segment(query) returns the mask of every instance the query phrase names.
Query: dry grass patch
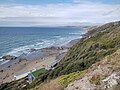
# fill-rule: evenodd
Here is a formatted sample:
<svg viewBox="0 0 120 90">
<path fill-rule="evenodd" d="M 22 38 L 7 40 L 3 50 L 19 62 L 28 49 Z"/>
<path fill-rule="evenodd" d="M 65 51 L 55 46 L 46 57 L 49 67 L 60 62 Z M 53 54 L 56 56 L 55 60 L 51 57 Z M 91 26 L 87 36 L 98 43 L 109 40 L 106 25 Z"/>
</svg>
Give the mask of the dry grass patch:
<svg viewBox="0 0 120 90">
<path fill-rule="evenodd" d="M 43 83 L 40 85 L 30 90 L 63 90 L 63 86 L 58 82 L 58 79 L 54 79 L 56 80 L 52 80 L 48 82 L 44 83 Z"/>
</svg>

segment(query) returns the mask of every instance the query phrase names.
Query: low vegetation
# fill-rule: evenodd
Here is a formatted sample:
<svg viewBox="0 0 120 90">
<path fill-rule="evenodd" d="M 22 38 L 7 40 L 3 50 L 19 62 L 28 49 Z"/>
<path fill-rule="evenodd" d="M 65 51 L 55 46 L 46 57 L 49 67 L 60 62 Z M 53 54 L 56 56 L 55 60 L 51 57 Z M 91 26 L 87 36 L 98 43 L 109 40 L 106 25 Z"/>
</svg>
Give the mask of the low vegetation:
<svg viewBox="0 0 120 90">
<path fill-rule="evenodd" d="M 120 85 L 117 85 L 113 87 L 113 90 L 120 90 Z"/>
<path fill-rule="evenodd" d="M 63 75 L 60 77 L 59 78 L 59 82 L 65 87 L 72 82 L 83 77 L 86 73 L 87 71 L 85 69 L 84 71 L 78 72 L 74 72 L 67 75 Z"/>
<path fill-rule="evenodd" d="M 75 81 L 76 80 L 80 79 L 85 75 L 87 71 L 85 69 L 84 71 L 78 72 L 74 72 L 67 75 L 63 75 L 53 80 L 47 81 L 31 89 L 32 90 L 63 90 L 66 86 L 67 88 L 67 85 Z"/>
<path fill-rule="evenodd" d="M 119 47 L 120 49 L 120 23 L 116 24 L 114 23 L 110 23 L 110 26 L 108 27 L 109 24 L 107 24 L 107 28 L 105 27 L 106 25 L 99 27 L 95 29 L 96 31 L 96 33 L 92 34 L 91 35 L 91 36 L 84 38 L 83 38 L 75 45 L 71 48 L 67 54 L 61 61 L 57 67 L 52 71 L 51 72 L 49 75 L 50 78 L 55 78 L 62 75 L 68 74 L 70 73 L 84 70 L 88 68 L 93 64 L 101 60 L 106 56 L 111 54 L 117 50 Z M 97 32 L 99 28 L 102 28 L 101 32 Z"/>
<path fill-rule="evenodd" d="M 87 37 L 82 38 L 79 42 L 72 47 L 70 49 L 67 54 L 60 62 L 56 67 L 54 70 L 49 71 L 42 75 L 30 85 L 26 84 L 26 86 L 25 87 L 18 87 L 22 85 L 18 84 L 15 83 L 19 83 L 19 81 L 13 82 L 6 84 L 2 85 L 0 88 L 2 90 L 2 89 L 6 90 L 13 89 L 14 86 L 16 90 L 17 90 L 27 89 L 33 88 L 37 86 L 37 85 L 41 85 L 41 83 L 46 81 L 46 83 L 45 87 L 43 88 L 48 88 L 46 87 L 47 85 L 50 86 L 47 84 L 59 86 L 55 88 L 61 88 L 57 90 L 63 89 L 61 87 L 62 83 L 63 84 L 66 86 L 72 82 L 83 77 L 86 73 L 86 69 L 87 69 L 93 64 L 100 61 L 101 60 L 106 56 L 111 54 L 117 51 L 120 47 L 120 22 L 112 22 L 114 23 L 109 23 L 102 26 L 96 28 L 92 30 L 87 33 Z M 95 84 L 97 85 L 101 84 L 99 82 L 100 78 L 99 76 L 95 76 L 91 78 L 90 82 Z M 48 81 L 55 78 L 57 78 L 57 81 L 54 81 L 54 84 L 51 81 L 51 84 L 47 82 Z M 113 70 L 115 70 L 119 67 L 116 67 L 114 65 Z M 116 63 L 111 61 L 112 65 L 113 64 Z M 49 90 L 48 89 L 45 89 L 45 90 Z M 50 90 L 52 90 L 53 89 L 49 89 Z M 25 82 L 24 83 L 25 85 Z M 55 83 L 56 82 L 58 83 Z"/>
<path fill-rule="evenodd" d="M 91 83 L 96 85 L 100 85 L 100 75 L 94 75 L 90 80 Z"/>
</svg>

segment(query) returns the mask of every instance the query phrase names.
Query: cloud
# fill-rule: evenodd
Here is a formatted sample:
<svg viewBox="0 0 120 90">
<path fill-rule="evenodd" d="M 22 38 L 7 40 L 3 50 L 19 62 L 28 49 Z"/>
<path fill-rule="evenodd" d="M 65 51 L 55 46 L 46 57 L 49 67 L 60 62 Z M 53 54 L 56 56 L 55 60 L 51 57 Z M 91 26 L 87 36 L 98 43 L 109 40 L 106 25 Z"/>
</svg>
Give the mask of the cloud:
<svg viewBox="0 0 120 90">
<path fill-rule="evenodd" d="M 88 0 L 73 0 L 73 3 L 78 4 L 91 4 L 92 2 Z M 98 1 L 97 2 L 94 0 L 96 4 Z M 99 3 L 100 3 L 100 2 L 99 1 Z"/>
<path fill-rule="evenodd" d="M 110 4 L 94 3 L 76 3 L 78 4 L 72 3 L 67 3 L 65 4 L 57 4 L 39 5 L 11 5 L 13 6 L 7 5 L 1 5 L 0 8 L 0 23 L 1 27 L 3 25 L 19 25 L 30 25 L 34 26 L 35 25 L 40 26 L 44 26 L 65 25 L 80 24 L 83 22 L 96 23 L 104 23 L 112 21 L 120 20 L 120 5 L 115 5 L 117 4 L 112 5 Z"/>
</svg>

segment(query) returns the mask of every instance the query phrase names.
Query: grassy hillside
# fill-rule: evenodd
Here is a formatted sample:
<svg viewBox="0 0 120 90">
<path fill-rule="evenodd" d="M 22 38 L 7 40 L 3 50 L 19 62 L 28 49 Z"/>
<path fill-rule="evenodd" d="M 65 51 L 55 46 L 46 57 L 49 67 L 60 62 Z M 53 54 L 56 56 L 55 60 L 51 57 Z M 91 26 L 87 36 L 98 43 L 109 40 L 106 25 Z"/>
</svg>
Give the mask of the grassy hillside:
<svg viewBox="0 0 120 90">
<path fill-rule="evenodd" d="M 93 64 L 96 62 L 100 61 L 100 60 L 106 56 L 111 54 L 117 50 L 119 47 L 120 49 L 120 22 L 115 22 L 113 23 L 109 23 L 102 26 L 96 28 L 88 32 L 89 36 L 90 37 L 84 38 L 83 38 L 75 45 L 71 48 L 67 54 L 61 61 L 57 67 L 52 71 L 51 72 L 49 75 L 51 78 L 59 77 L 57 76 L 68 74 L 73 72 L 80 71 L 84 70 L 88 68 Z"/>
<path fill-rule="evenodd" d="M 72 83 L 68 85 L 67 90 L 77 90 L 74 88 L 77 88 L 81 90 L 81 89 L 86 88 L 86 90 L 90 89 L 91 90 L 120 90 L 120 49 L 118 50 L 114 53 L 105 57 L 105 58 L 98 62 L 92 65 L 87 71 L 86 75 L 80 79 L 75 81 Z"/>
<path fill-rule="evenodd" d="M 0 90 L 16 90 L 29 89 L 35 87 L 40 84 L 46 80 L 47 81 L 50 79 L 56 78 L 60 76 L 61 75 L 60 84 L 61 82 L 66 85 L 73 81 L 74 81 L 74 79 L 80 78 L 79 76 L 81 75 L 81 71 L 88 69 L 91 65 L 95 63 L 100 61 L 101 60 L 106 56 L 111 54 L 117 51 L 120 47 L 120 22 L 112 22 L 114 23 L 109 23 L 95 28 L 89 31 L 88 32 L 86 36 L 88 37 L 83 38 L 75 45 L 71 48 L 70 49 L 67 54 L 60 62 L 54 70 L 50 71 L 49 70 L 46 74 L 42 75 L 30 85 L 26 82 L 24 80 L 18 81 L 13 82 L 5 84 L 0 87 Z M 56 83 L 58 86 L 57 88 L 60 86 Z M 61 76 L 62 75 L 66 75 L 65 76 Z M 69 74 L 72 73 L 74 74 Z M 74 75 L 75 73 L 75 77 Z M 82 75 L 84 75 L 83 73 Z"/>
<path fill-rule="evenodd" d="M 104 58 L 98 62 L 97 62 L 91 66 L 87 69 L 82 71 L 76 72 L 71 73 L 66 75 L 63 75 L 55 79 L 50 81 L 51 82 L 45 82 L 36 87 L 31 89 L 32 90 L 65 90 L 63 89 L 68 90 L 83 90 L 83 88 L 87 88 L 85 90 L 91 89 L 92 90 L 119 90 L 120 88 L 120 77 L 119 79 L 120 75 L 120 50 L 119 48 L 116 52 L 110 55 L 108 55 Z"/>
<path fill-rule="evenodd" d="M 47 82 L 45 82 L 29 90 L 64 90 L 64 88 L 68 86 L 68 85 L 76 80 L 78 80 L 82 78 L 83 76 L 84 78 L 84 76 L 87 72 L 87 70 L 83 70 L 85 71 L 75 72 L 71 73 L 67 75 L 63 75 L 55 79 L 51 80 Z"/>
</svg>

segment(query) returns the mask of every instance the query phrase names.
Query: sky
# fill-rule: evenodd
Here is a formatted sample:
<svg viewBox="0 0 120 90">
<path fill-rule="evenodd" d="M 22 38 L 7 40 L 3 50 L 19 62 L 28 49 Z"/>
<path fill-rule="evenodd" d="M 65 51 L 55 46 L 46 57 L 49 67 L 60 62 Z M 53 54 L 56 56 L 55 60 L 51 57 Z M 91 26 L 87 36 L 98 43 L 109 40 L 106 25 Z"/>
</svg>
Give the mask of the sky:
<svg viewBox="0 0 120 90">
<path fill-rule="evenodd" d="M 71 26 L 86 25 L 101 24 L 120 20 L 120 0 L 0 0 L 0 26 Z"/>
</svg>

